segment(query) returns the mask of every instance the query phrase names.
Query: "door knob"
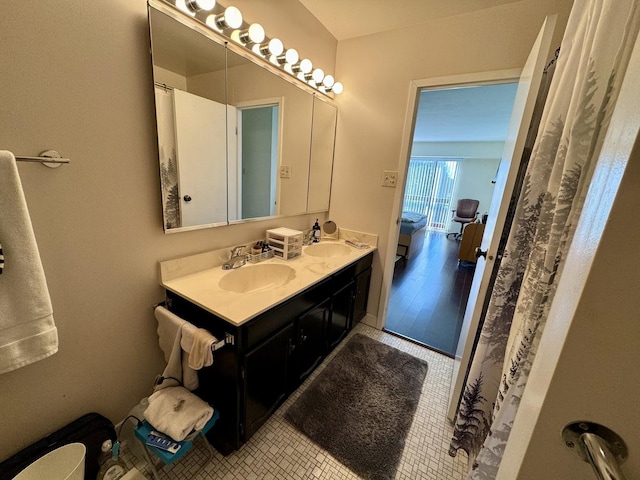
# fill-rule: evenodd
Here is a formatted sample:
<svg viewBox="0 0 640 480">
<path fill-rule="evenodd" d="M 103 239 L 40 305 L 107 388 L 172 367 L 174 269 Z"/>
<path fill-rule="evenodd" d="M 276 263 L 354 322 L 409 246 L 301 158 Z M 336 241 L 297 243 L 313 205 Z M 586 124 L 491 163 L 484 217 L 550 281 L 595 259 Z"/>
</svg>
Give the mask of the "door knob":
<svg viewBox="0 0 640 480">
<path fill-rule="evenodd" d="M 192 199 L 193 198 L 189 195 L 184 195 L 183 200 L 186 202 L 190 202 Z"/>
<path fill-rule="evenodd" d="M 487 251 L 482 251 L 480 247 L 477 247 L 475 251 L 475 255 L 476 259 L 479 259 L 481 256 L 485 258 L 485 261 L 487 256 Z"/>
</svg>

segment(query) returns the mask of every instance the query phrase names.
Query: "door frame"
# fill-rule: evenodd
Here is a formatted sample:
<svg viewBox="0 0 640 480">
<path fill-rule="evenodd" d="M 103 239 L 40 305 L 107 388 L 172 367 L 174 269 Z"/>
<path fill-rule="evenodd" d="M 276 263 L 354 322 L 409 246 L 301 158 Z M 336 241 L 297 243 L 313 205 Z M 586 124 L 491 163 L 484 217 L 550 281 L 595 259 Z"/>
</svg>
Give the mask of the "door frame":
<svg viewBox="0 0 640 480">
<path fill-rule="evenodd" d="M 410 83 L 398 167 L 398 187 L 394 195 L 391 218 L 389 220 L 389 234 L 387 240 L 388 249 L 384 261 L 383 271 L 388 273 L 383 276 L 376 328 L 382 330 L 386 324 L 396 253 L 396 249 L 392 247 L 398 243 L 404 193 L 406 186 L 406 178 L 409 165 L 420 91 L 426 89 L 442 89 L 475 86 L 492 85 L 504 83 L 517 82 L 520 78 L 522 69 L 505 69 L 499 70 L 413 80 Z"/>
</svg>

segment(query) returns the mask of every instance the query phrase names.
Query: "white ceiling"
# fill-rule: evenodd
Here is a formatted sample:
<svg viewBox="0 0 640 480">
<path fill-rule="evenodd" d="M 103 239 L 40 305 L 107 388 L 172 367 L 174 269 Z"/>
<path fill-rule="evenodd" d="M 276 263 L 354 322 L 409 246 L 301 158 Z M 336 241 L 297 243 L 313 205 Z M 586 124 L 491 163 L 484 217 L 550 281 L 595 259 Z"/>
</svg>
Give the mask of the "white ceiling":
<svg viewBox="0 0 640 480">
<path fill-rule="evenodd" d="M 425 91 L 421 94 L 413 141 L 433 142 L 482 141 L 505 141 L 516 85 L 510 84 L 489 86 Z M 299 0 L 329 31 L 338 41 L 406 27 L 442 18 L 481 10 L 515 2 L 521 0 L 396 0 L 390 1 L 374 0 Z"/>
<path fill-rule="evenodd" d="M 433 90 L 425 90 L 421 92 L 420 96 L 413 142 L 487 142 L 504 141 L 506 137 L 514 99 L 518 83 L 503 84 Z"/>
<path fill-rule="evenodd" d="M 395 0 L 391 1 L 375 0 L 299 0 L 331 33 L 339 41 L 347 39 L 410 26 L 440 18 L 472 12 L 505 4 L 514 3 L 522 0 Z"/>
</svg>

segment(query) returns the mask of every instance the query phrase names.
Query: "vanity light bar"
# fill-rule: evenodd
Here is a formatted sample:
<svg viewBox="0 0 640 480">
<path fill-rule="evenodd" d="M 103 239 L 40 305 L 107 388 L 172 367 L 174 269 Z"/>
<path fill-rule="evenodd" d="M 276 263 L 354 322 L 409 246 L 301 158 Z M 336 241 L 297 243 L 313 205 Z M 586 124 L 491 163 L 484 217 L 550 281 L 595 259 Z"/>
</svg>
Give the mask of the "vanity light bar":
<svg viewBox="0 0 640 480">
<path fill-rule="evenodd" d="M 286 49 L 281 40 L 274 38 L 268 39 L 262 26 L 256 23 L 249 25 L 244 22 L 241 12 L 238 8 L 231 6 L 224 8 L 214 0 L 164 0 L 183 12 L 207 25 L 211 29 L 217 33 L 227 37 L 295 77 L 321 92 L 327 94 L 331 93 L 338 94 L 342 93 L 343 87 L 340 82 L 336 82 L 333 76 L 325 73 L 321 68 L 313 68 L 312 62 L 305 58 L 300 60 L 297 51 L 292 48 Z M 199 17 L 199 12 L 211 12 L 215 6 L 219 13 L 209 13 L 203 22 Z M 224 33 L 230 29 L 230 33 Z"/>
</svg>

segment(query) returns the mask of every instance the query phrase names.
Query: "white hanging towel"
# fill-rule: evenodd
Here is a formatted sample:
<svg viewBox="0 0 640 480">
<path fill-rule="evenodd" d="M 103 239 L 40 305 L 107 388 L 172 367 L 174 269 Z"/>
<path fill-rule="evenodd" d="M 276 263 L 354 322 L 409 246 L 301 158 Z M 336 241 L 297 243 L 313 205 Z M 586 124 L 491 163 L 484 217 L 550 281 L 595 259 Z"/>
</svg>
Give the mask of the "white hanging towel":
<svg viewBox="0 0 640 480">
<path fill-rule="evenodd" d="M 166 378 L 172 377 L 181 382 L 189 391 L 198 388 L 198 377 L 196 371 L 204 366 L 210 366 L 213 362 L 212 345 L 217 342 L 216 338 L 207 331 L 199 328 L 179 317 L 162 306 L 157 306 L 155 310 L 155 316 L 158 322 L 157 330 L 160 347 L 164 354 L 167 365 L 164 370 L 162 376 Z M 173 385 L 170 381 L 157 386 L 157 390 Z"/>
<path fill-rule="evenodd" d="M 44 273 L 14 155 L 10 152 L 0 150 L 0 237 L 4 258 L 4 266 L 0 279 L 0 374 L 12 371 L 38 361 L 56 353 L 58 349 L 58 336 L 53 317 L 52 307 Z"/>
</svg>

